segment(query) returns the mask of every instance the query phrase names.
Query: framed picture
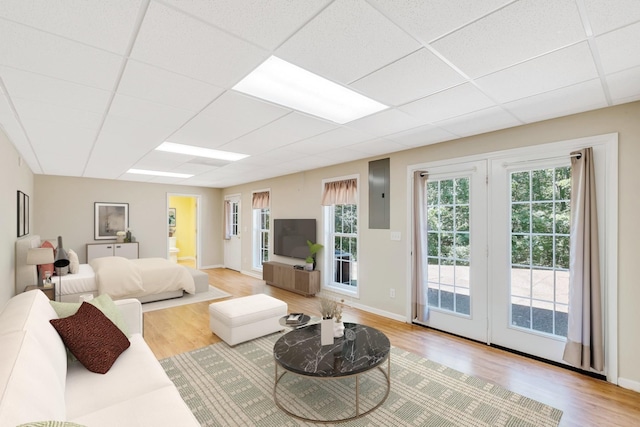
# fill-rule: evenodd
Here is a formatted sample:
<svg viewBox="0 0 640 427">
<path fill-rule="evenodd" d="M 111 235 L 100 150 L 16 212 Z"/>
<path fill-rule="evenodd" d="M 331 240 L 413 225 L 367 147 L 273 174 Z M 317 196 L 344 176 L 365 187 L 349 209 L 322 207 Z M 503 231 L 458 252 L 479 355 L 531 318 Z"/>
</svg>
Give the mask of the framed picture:
<svg viewBox="0 0 640 427">
<path fill-rule="evenodd" d="M 17 193 L 17 237 L 22 237 L 29 234 L 29 196 L 22 192 L 18 190 Z"/>
<path fill-rule="evenodd" d="M 126 231 L 129 227 L 129 208 L 128 203 L 110 203 L 94 202 L 94 240 L 115 240 L 117 231 Z"/>
<path fill-rule="evenodd" d="M 168 221 L 169 228 L 170 227 L 176 227 L 176 208 L 169 208 Z"/>
</svg>

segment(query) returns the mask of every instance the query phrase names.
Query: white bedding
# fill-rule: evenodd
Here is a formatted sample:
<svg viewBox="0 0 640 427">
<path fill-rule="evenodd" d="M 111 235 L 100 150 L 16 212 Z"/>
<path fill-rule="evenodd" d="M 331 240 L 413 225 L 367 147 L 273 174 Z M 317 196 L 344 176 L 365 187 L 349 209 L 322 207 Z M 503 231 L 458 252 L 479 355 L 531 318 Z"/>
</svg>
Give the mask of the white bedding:
<svg viewBox="0 0 640 427">
<path fill-rule="evenodd" d="M 62 288 L 57 291 L 64 295 L 75 294 L 92 293 L 97 291 L 97 285 L 95 279 L 95 274 L 93 268 L 88 264 L 80 264 L 78 273 L 70 274 L 60 277 L 55 276 L 51 279 L 56 283 L 57 287 L 61 278 Z"/>
<path fill-rule="evenodd" d="M 173 291 L 183 290 L 188 293 L 195 294 L 195 286 L 193 278 L 187 269 L 182 266 L 174 264 L 163 258 L 128 259 L 120 257 L 103 257 L 94 259 L 89 264 L 95 273 L 95 280 L 99 294 L 107 293 L 114 299 L 133 297 L 133 298 Z"/>
</svg>

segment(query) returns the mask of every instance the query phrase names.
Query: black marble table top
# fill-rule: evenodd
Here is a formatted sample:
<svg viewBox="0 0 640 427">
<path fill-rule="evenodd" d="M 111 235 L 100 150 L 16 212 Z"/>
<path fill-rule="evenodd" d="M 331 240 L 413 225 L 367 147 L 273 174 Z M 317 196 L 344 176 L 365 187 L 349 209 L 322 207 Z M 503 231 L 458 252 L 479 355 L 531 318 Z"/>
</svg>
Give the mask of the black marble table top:
<svg viewBox="0 0 640 427">
<path fill-rule="evenodd" d="M 287 370 L 302 375 L 320 377 L 336 377 L 352 375 L 367 371 L 383 363 L 389 357 L 390 345 L 389 339 L 377 329 L 363 325 L 351 323 L 344 323 L 345 329 L 343 338 L 335 338 L 332 345 L 321 346 L 320 335 L 320 324 L 316 324 L 291 331 L 282 336 L 274 345 L 274 357 L 277 363 Z"/>
</svg>

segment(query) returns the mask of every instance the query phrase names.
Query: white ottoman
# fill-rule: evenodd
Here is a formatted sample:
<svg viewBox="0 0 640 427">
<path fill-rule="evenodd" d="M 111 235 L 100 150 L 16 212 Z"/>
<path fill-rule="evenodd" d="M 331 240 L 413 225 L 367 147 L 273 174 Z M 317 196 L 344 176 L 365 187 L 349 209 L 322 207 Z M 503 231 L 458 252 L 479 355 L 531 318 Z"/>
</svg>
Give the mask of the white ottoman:
<svg viewBox="0 0 640 427">
<path fill-rule="evenodd" d="M 279 324 L 279 319 L 287 314 L 287 303 L 264 294 L 257 294 L 209 304 L 210 324 L 211 331 L 231 346 L 256 338 L 270 334 L 285 329 Z"/>
</svg>

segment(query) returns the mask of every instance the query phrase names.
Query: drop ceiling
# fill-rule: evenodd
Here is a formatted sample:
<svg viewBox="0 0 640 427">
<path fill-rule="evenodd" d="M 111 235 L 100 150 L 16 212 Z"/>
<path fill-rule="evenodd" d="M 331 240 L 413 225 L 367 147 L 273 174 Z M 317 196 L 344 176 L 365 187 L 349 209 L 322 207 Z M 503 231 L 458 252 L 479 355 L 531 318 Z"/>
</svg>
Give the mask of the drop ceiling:
<svg viewBox="0 0 640 427">
<path fill-rule="evenodd" d="M 421 146 L 619 104 L 640 100 L 640 0 L 443 0 L 417 1 L 383 0 L 162 0 L 1 0 L 0 15 L 0 125 L 34 173 L 212 187 L 224 187 Z M 241 94 L 230 88 L 273 55 L 390 106 L 382 112 L 341 125 Z M 153 150 L 164 141 L 248 154 L 246 159 L 231 163 Z M 151 177 L 126 173 L 131 168 L 194 174 L 192 178 Z"/>
</svg>

